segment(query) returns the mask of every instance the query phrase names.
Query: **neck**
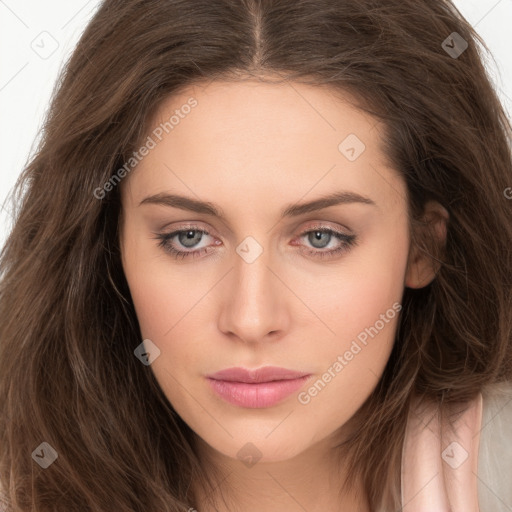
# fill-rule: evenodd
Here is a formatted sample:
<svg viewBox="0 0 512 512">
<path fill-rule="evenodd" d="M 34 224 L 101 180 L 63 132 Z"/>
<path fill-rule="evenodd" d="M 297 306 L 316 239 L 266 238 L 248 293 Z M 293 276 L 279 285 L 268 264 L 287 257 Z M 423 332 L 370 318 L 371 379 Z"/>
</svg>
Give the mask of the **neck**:
<svg viewBox="0 0 512 512">
<path fill-rule="evenodd" d="M 244 512 L 273 512 L 280 509 L 290 512 L 311 512 L 328 510 L 334 512 L 350 511 L 355 512 L 371 512 L 361 481 L 350 489 L 343 489 L 342 485 L 347 469 L 336 458 L 332 438 L 323 440 L 305 451 L 287 460 L 270 460 L 264 457 L 254 464 L 245 463 L 240 460 L 229 457 L 215 450 L 198 437 L 196 441 L 205 468 L 209 468 L 210 474 L 216 475 L 214 494 L 208 492 L 198 483 L 193 483 L 197 506 L 197 512 L 231 512 L 235 510 L 244 510 Z"/>
</svg>

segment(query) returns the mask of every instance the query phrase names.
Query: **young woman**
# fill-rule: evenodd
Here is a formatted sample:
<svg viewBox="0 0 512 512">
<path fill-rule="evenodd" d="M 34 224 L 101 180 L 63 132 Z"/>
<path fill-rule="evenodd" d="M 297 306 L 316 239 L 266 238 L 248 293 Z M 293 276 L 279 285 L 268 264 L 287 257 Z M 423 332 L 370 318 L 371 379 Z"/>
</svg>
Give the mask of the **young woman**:
<svg viewBox="0 0 512 512">
<path fill-rule="evenodd" d="M 62 76 L 47 118 L 39 150 L 18 181 L 16 222 L 1 255 L 0 320 L 0 476 L 6 510 L 19 511 L 333 511 L 506 511 L 512 507 L 510 490 L 512 398 L 512 184 L 511 127 L 482 63 L 483 42 L 450 2 L 441 0 L 360 1 L 318 0 L 105 0 L 86 29 Z"/>
</svg>

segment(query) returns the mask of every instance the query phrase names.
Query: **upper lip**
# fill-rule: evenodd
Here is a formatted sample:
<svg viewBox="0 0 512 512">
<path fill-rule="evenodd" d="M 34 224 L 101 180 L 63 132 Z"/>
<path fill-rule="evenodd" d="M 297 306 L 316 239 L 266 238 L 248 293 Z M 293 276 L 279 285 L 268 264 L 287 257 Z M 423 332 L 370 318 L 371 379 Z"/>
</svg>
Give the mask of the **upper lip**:
<svg viewBox="0 0 512 512">
<path fill-rule="evenodd" d="M 289 369 L 271 366 L 264 367 L 252 370 L 239 367 L 228 368 L 207 376 L 212 379 L 217 380 L 248 383 L 254 383 L 267 382 L 281 380 L 288 380 L 300 378 L 311 374 L 305 372 L 295 371 Z"/>
</svg>

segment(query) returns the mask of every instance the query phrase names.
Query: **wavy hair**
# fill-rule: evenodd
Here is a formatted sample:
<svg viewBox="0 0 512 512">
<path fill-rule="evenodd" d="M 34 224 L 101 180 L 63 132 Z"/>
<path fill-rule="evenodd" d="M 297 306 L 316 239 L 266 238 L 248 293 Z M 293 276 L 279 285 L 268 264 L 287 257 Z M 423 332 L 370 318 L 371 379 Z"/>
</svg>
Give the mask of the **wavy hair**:
<svg viewBox="0 0 512 512">
<path fill-rule="evenodd" d="M 326 86 L 353 95 L 360 109 L 385 122 L 385 154 L 406 182 L 412 242 L 440 265 L 435 279 L 425 288 L 404 290 L 403 306 L 392 352 L 379 384 L 352 419 L 359 427 L 343 447 L 351 467 L 346 485 L 361 477 L 372 509 L 399 509 L 400 456 L 411 397 L 415 394 L 441 403 L 471 399 L 488 384 L 512 380 L 512 202 L 506 193 L 512 185 L 511 126 L 483 63 L 490 50 L 449 0 L 104 0 L 81 36 L 56 85 L 36 152 L 25 165 L 12 196 L 15 222 L 0 257 L 0 477 L 9 511 L 184 512 L 197 505 L 190 482 L 214 486 L 214 473 L 199 459 L 191 429 L 176 413 L 148 368 L 132 354 L 142 339 L 120 258 L 118 224 L 121 205 L 118 186 L 99 199 L 93 194 L 121 168 L 148 134 L 150 119 L 164 100 L 191 84 L 222 79 L 274 79 Z M 420 218 L 426 200 L 438 201 L 450 214 L 444 247 L 438 247 Z M 30 456 L 45 441 L 58 453 L 58 461 L 44 471 Z M 469 46 L 459 55 L 449 54 L 455 31 Z"/>
</svg>

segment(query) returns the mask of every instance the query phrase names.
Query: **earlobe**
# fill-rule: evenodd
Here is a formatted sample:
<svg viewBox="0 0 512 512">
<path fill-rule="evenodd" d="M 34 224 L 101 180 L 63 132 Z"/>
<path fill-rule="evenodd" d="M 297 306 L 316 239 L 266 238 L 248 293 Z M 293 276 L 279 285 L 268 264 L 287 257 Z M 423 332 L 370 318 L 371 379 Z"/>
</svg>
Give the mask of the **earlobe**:
<svg viewBox="0 0 512 512">
<path fill-rule="evenodd" d="M 411 246 L 409 255 L 404 282 L 405 286 L 411 288 L 422 288 L 433 282 L 440 267 L 440 263 L 424 249 L 423 243 L 421 248 L 417 245 Z M 428 236 L 434 237 L 434 242 L 444 247 L 446 239 L 447 228 L 447 224 L 449 217 L 447 210 L 437 202 L 433 201 L 428 201 L 425 206 L 424 214 L 422 219 L 424 223 L 422 228 L 423 232 L 417 234 L 417 239 L 426 240 Z"/>
<path fill-rule="evenodd" d="M 414 257 L 408 263 L 404 284 L 406 287 L 413 288 L 423 288 L 432 282 L 435 277 L 437 270 L 427 256 L 422 254 L 417 254 L 417 249 L 415 246 L 414 251 Z"/>
</svg>

